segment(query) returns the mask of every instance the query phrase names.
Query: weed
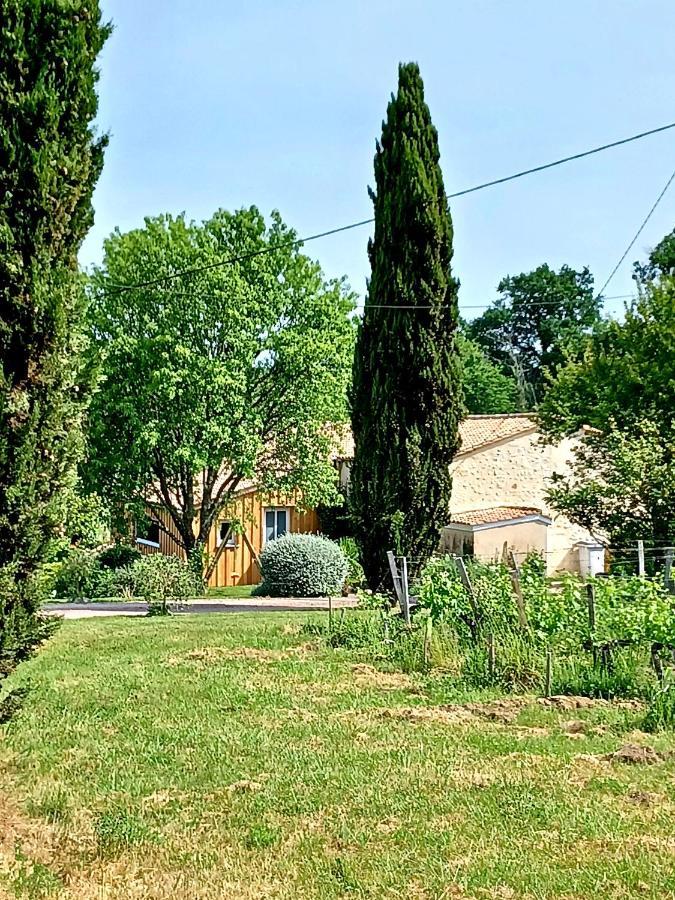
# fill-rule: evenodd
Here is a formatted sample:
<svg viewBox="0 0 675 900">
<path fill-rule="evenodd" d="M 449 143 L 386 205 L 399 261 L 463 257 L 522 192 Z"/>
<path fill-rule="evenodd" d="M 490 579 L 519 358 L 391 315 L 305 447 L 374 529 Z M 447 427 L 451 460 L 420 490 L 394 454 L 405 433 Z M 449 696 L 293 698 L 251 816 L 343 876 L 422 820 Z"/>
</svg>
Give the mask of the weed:
<svg viewBox="0 0 675 900">
<path fill-rule="evenodd" d="M 100 813 L 95 820 L 94 827 L 99 853 L 103 856 L 117 856 L 134 846 L 152 841 L 153 835 L 147 825 L 135 814 L 129 809 L 122 807 L 107 809 Z"/>
<path fill-rule="evenodd" d="M 248 849 L 255 850 L 266 849 L 272 847 L 278 843 L 280 836 L 279 829 L 262 823 L 252 826 L 249 830 L 245 840 L 245 845 Z"/>
<path fill-rule="evenodd" d="M 670 678 L 659 687 L 654 689 L 649 699 L 647 711 L 643 724 L 644 730 L 652 732 L 669 729 L 675 731 L 675 680 Z"/>
</svg>

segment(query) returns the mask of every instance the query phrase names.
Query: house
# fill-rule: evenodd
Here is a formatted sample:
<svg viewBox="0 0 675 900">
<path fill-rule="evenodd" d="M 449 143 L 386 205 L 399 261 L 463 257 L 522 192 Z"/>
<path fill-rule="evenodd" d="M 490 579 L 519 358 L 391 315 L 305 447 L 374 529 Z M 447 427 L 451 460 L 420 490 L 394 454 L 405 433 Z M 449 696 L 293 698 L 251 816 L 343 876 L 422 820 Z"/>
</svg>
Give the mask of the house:
<svg viewBox="0 0 675 900">
<path fill-rule="evenodd" d="M 527 414 L 469 415 L 460 425 L 461 447 L 451 465 L 453 484 L 447 525 L 441 530 L 440 549 L 460 555 L 473 555 L 482 560 L 501 559 L 505 542 L 520 560 L 531 550 L 545 555 L 548 571 L 579 571 L 588 566 L 589 548 L 598 546 L 590 533 L 554 511 L 547 502 L 546 495 L 553 473 L 565 474 L 569 469 L 575 446 L 583 437 L 582 433 L 554 444 L 544 444 L 534 418 Z M 346 441 L 340 461 L 340 479 L 343 489 L 348 487 L 350 462 L 353 455 L 353 442 Z"/>
<path fill-rule="evenodd" d="M 588 566 L 589 548 L 597 546 L 590 534 L 550 508 L 545 497 L 553 473 L 566 473 L 582 433 L 554 444 L 543 443 L 535 419 L 528 414 L 471 415 L 460 424 L 461 447 L 452 464 L 453 488 L 447 523 L 440 531 L 440 548 L 449 552 L 489 560 L 501 558 L 505 544 L 520 559 L 533 550 L 545 556 L 548 571 L 579 571 Z M 219 557 L 208 582 L 211 587 L 257 584 L 260 580 L 258 557 L 265 543 L 287 532 L 320 532 L 320 521 L 316 510 L 303 510 L 299 496 L 263 495 L 251 481 L 243 484 L 210 533 L 207 549 L 210 557 Z M 155 507 L 149 531 L 136 537 L 142 551 L 182 555 L 169 514 Z M 345 429 L 335 461 L 342 490 L 347 492 L 354 449 L 351 433 Z M 229 531 L 233 519 L 241 524 L 241 533 Z"/>
<path fill-rule="evenodd" d="M 297 494 L 288 496 L 262 494 L 250 481 L 236 492 L 232 501 L 222 512 L 218 521 L 211 530 L 207 546 L 208 558 L 217 557 L 217 562 L 209 578 L 209 587 L 221 587 L 239 585 L 255 585 L 261 580 L 258 562 L 260 552 L 267 542 L 287 532 L 316 532 L 320 531 L 317 511 L 302 508 Z M 146 532 L 137 535 L 136 542 L 142 552 L 184 556 L 175 528 L 167 511 L 158 506 L 151 509 L 151 518 Z M 231 531 L 230 526 L 236 520 L 242 531 Z"/>
</svg>

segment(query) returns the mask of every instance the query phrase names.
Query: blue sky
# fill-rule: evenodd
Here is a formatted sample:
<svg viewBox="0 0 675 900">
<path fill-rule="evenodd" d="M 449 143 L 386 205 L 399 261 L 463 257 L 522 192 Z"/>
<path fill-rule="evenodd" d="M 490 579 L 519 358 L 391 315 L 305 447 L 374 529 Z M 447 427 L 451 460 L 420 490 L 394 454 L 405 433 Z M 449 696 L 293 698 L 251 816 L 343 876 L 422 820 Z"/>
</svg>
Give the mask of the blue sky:
<svg viewBox="0 0 675 900">
<path fill-rule="evenodd" d="M 411 0 L 266 0 L 103 0 L 104 12 L 116 28 L 101 57 L 99 125 L 111 134 L 104 171 L 95 194 L 96 222 L 80 254 L 84 265 L 100 260 L 102 240 L 116 225 L 124 230 L 141 225 L 144 216 L 168 211 L 201 220 L 217 209 L 255 204 L 265 213 L 276 207 L 301 236 L 371 216 L 367 185 L 372 183 L 372 157 L 389 96 L 395 88 L 398 61 L 418 60 L 425 82 L 427 99 L 439 134 L 446 189 L 451 192 L 675 120 L 675 69 L 673 59 L 675 4 L 670 0 Z M 640 142 L 454 201 L 455 272 L 461 279 L 460 306 L 464 308 L 491 302 L 500 278 L 541 264 L 590 266 L 600 288 L 675 167 L 675 129 Z M 368 268 L 366 249 L 368 227 L 306 245 L 330 276 L 344 275 L 363 299 Z M 675 188 L 673 184 L 606 294 L 631 292 L 631 264 L 675 226 Z M 623 301 L 611 301 L 609 311 L 619 311 Z"/>
</svg>

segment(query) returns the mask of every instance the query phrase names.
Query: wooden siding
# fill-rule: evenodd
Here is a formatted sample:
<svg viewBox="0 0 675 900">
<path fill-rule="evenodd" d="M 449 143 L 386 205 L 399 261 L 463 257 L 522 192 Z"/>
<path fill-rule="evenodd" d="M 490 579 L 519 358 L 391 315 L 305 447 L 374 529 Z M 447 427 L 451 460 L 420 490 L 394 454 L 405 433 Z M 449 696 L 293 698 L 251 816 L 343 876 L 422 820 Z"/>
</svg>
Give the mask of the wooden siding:
<svg viewBox="0 0 675 900">
<path fill-rule="evenodd" d="M 209 580 L 209 587 L 218 587 L 259 584 L 261 578 L 257 563 L 250 547 L 259 555 L 262 550 L 264 538 L 264 512 L 267 507 L 288 508 L 290 516 L 289 530 L 295 533 L 315 533 L 319 531 L 318 513 L 314 509 L 306 510 L 299 508 L 297 495 L 289 497 L 264 495 L 254 490 L 241 495 L 222 511 L 219 520 L 211 530 L 207 544 L 208 557 L 213 557 L 218 551 L 217 539 L 220 522 L 235 519 L 241 522 L 243 530 L 248 538 L 248 543 L 240 533 L 236 535 L 236 547 L 225 547 Z M 138 545 L 141 552 L 148 553 L 158 552 L 184 557 L 184 553 L 175 537 L 177 533 L 169 515 L 165 510 L 155 509 L 152 514 L 169 530 L 170 535 L 160 528 L 160 547 L 156 549 Z"/>
</svg>

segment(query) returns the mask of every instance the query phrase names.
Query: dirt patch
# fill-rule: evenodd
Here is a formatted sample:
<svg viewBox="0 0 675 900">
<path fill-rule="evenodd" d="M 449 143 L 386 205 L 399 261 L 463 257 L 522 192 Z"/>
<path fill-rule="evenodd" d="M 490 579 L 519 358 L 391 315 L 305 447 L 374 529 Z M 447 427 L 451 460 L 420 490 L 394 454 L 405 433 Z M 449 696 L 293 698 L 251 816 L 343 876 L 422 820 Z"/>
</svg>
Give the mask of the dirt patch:
<svg viewBox="0 0 675 900">
<path fill-rule="evenodd" d="M 582 709 L 609 708 L 638 711 L 644 708 L 644 704 L 640 701 L 636 700 L 607 700 L 599 698 L 591 698 L 582 696 L 566 695 L 555 695 L 550 697 L 538 698 L 538 703 L 544 706 L 566 711 Z"/>
<path fill-rule="evenodd" d="M 650 746 L 634 744 L 625 744 L 616 751 L 602 755 L 600 759 L 609 762 L 624 763 L 630 765 L 652 765 L 663 761 L 668 758 L 669 754 L 660 753 Z"/>
<path fill-rule="evenodd" d="M 531 704 L 531 699 L 524 697 L 510 697 L 482 703 L 470 703 L 462 705 L 477 717 L 504 724 L 510 724 L 517 718 L 523 708 Z"/>
<path fill-rule="evenodd" d="M 190 662 L 212 664 L 229 660 L 233 661 L 248 660 L 257 662 L 270 663 L 301 657 L 316 649 L 316 645 L 309 643 L 286 649 L 273 649 L 249 647 L 239 647 L 235 648 L 212 646 L 195 648 L 182 654 L 169 657 L 166 661 L 166 665 L 175 666 Z"/>
<path fill-rule="evenodd" d="M 363 687 L 371 687 L 383 690 L 394 690 L 407 689 L 411 688 L 413 684 L 410 676 L 403 673 L 387 672 L 381 671 L 370 665 L 364 663 L 352 664 L 351 671 L 357 685 Z"/>
<path fill-rule="evenodd" d="M 627 799 L 632 803 L 641 807 L 649 808 L 661 805 L 663 803 L 664 799 L 663 795 L 657 793 L 635 789 L 630 791 L 627 795 Z"/>
<path fill-rule="evenodd" d="M 414 722 L 439 723 L 449 725 L 466 724 L 475 720 L 475 716 L 468 710 L 460 706 L 448 706 L 446 707 L 397 707 L 384 709 L 379 712 L 380 717 L 390 719 L 401 719 Z"/>
<path fill-rule="evenodd" d="M 504 698 L 506 699 L 480 703 L 452 704 L 430 707 L 395 707 L 381 710 L 379 715 L 384 718 L 395 718 L 421 722 L 434 722 L 449 725 L 466 724 L 481 719 L 504 725 L 513 723 L 521 711 L 530 701 L 526 698 Z M 548 730 L 516 726 L 523 736 L 548 735 Z"/>
</svg>

